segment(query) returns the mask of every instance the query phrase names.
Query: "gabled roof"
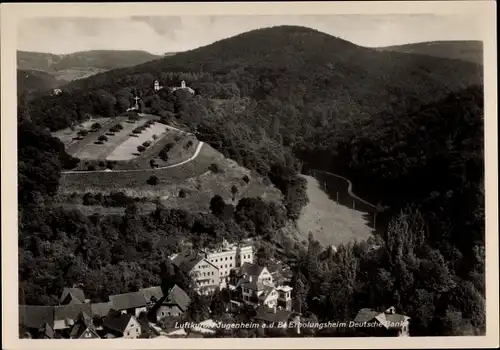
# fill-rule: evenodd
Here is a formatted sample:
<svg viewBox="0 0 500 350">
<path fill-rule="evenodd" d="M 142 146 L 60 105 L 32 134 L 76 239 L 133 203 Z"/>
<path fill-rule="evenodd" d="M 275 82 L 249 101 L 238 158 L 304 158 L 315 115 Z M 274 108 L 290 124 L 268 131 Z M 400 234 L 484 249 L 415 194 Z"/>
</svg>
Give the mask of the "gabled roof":
<svg viewBox="0 0 500 350">
<path fill-rule="evenodd" d="M 91 304 L 91 312 L 92 316 L 105 317 L 113 306 L 111 302 L 104 302 L 100 303 L 95 303 Z"/>
<path fill-rule="evenodd" d="M 83 312 L 88 315 L 92 315 L 91 308 L 91 304 L 67 304 L 69 305 L 55 306 L 54 309 L 54 319 L 56 320 L 71 319 L 75 321 L 78 319 L 79 315 Z"/>
<path fill-rule="evenodd" d="M 79 288 L 64 288 L 62 294 L 61 293 L 60 303 L 63 303 L 67 297 L 69 295 L 71 299 L 71 302 L 77 301 L 78 302 L 85 303 L 85 296 L 83 291 Z"/>
<path fill-rule="evenodd" d="M 81 322 L 79 322 L 75 324 L 71 330 L 70 335 L 70 339 L 77 339 L 81 337 L 84 332 L 88 329 L 91 332 L 98 338 L 100 338 L 94 326 L 92 325 L 86 325 Z"/>
<path fill-rule="evenodd" d="M 139 290 L 144 296 L 147 302 L 151 301 L 151 299 L 153 296 L 156 300 L 157 301 L 163 297 L 163 292 L 161 286 L 153 286 L 155 287 L 144 288 Z"/>
<path fill-rule="evenodd" d="M 115 295 L 110 296 L 109 298 L 112 304 L 112 308 L 119 310 L 128 310 L 126 309 L 145 307 L 147 302 L 142 292 L 132 292 L 128 293 Z"/>
<path fill-rule="evenodd" d="M 270 286 L 268 286 L 259 281 L 256 280 L 256 278 L 254 278 L 250 281 L 246 280 L 241 282 L 240 286 L 256 291 L 267 290 L 265 289 L 270 288 Z"/>
<path fill-rule="evenodd" d="M 187 294 L 184 290 L 179 287 L 179 286 L 175 285 L 170 291 L 168 295 L 168 300 L 176 304 L 182 311 L 186 311 L 187 308 L 191 301 L 190 297 Z"/>
<path fill-rule="evenodd" d="M 153 311 L 157 312 L 156 311 L 161 305 L 170 306 L 177 305 L 182 312 L 186 311 L 191 301 L 190 297 L 189 297 L 185 291 L 175 284 L 170 290 L 168 295 L 162 298 L 157 302 L 153 308 Z"/>
<path fill-rule="evenodd" d="M 385 312 L 381 312 L 373 310 L 368 308 L 364 308 L 359 311 L 354 320 L 356 322 L 367 322 L 371 321 L 375 319 L 387 329 L 398 329 L 402 327 L 404 323 L 410 318 L 401 314 Z"/>
<path fill-rule="evenodd" d="M 283 310 L 284 309 L 279 309 L 275 311 L 265 306 L 261 306 L 256 309 L 256 316 L 254 316 L 254 319 L 267 322 L 285 322 L 289 320 L 292 313 L 291 311 Z"/>
<path fill-rule="evenodd" d="M 55 334 L 53 327 L 47 323 L 45 323 L 40 329 L 43 334 L 50 339 L 53 339 Z"/>
<path fill-rule="evenodd" d="M 122 333 L 124 332 L 131 319 L 135 319 L 136 318 L 132 315 L 128 314 L 119 314 L 121 315 L 117 315 L 114 317 L 107 317 L 104 323 L 104 326 L 109 329 L 117 332 Z"/>
<path fill-rule="evenodd" d="M 379 313 L 379 312 L 373 310 L 368 308 L 364 308 L 359 311 L 354 320 L 354 322 L 368 322 L 374 319 Z"/>
<path fill-rule="evenodd" d="M 252 264 L 247 262 L 243 264 L 241 268 L 240 273 L 246 274 L 252 276 L 260 276 L 263 271 L 266 267 L 257 265 L 258 264 Z"/>
<path fill-rule="evenodd" d="M 175 257 L 172 261 L 173 264 L 183 271 L 188 273 L 192 271 L 192 270 L 198 263 L 204 259 L 205 258 L 201 255 L 195 253 L 188 252 L 181 254 L 180 254 Z"/>
<path fill-rule="evenodd" d="M 54 325 L 54 308 L 50 306 L 39 306 L 23 305 L 19 305 L 19 324 L 24 326 L 27 328 L 34 328 L 38 329 L 46 323 L 50 325 Z"/>
</svg>

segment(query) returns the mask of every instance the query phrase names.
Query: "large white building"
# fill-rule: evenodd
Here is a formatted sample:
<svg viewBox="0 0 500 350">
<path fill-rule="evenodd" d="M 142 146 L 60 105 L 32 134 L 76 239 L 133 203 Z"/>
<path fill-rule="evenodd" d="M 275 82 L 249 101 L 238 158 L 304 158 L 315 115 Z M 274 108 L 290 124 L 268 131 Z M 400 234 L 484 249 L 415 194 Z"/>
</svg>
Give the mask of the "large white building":
<svg viewBox="0 0 500 350">
<path fill-rule="evenodd" d="M 219 269 L 220 285 L 222 288 L 226 286 L 231 269 L 242 267 L 244 263 L 253 263 L 254 259 L 253 245 L 245 245 L 229 244 L 224 240 L 222 247 L 216 250 L 205 252 L 205 259 Z"/>
</svg>

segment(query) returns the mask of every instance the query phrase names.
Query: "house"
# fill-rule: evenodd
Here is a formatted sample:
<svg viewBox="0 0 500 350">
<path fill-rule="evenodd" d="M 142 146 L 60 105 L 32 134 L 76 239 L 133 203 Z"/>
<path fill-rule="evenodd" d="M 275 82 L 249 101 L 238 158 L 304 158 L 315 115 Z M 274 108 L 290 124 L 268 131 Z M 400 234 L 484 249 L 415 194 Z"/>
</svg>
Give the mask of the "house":
<svg viewBox="0 0 500 350">
<path fill-rule="evenodd" d="M 110 315 L 107 316 L 104 322 L 104 328 L 108 333 L 108 335 L 104 336 L 108 338 L 113 337 L 121 337 L 129 339 L 133 339 L 141 337 L 142 332 L 142 328 L 140 324 L 135 316 L 128 313 L 123 314 L 110 312 Z"/>
<path fill-rule="evenodd" d="M 356 316 L 353 324 L 362 332 L 372 336 L 409 336 L 409 325 L 410 317 L 396 313 L 395 307 L 391 307 L 383 312 L 376 311 L 368 308 L 361 309 Z M 379 327 L 373 326 L 379 323 Z"/>
<path fill-rule="evenodd" d="M 214 291 L 219 287 L 219 271 L 218 267 L 210 262 L 201 255 L 190 252 L 179 254 L 172 257 L 172 263 L 178 268 L 191 276 L 196 285 L 196 289 L 201 293 L 208 294 Z"/>
<path fill-rule="evenodd" d="M 109 298 L 112 305 L 112 309 L 119 311 L 122 313 L 128 313 L 138 317 L 142 311 L 147 311 L 148 302 L 145 297 L 144 294 L 139 291 L 136 292 L 133 292 L 115 295 L 110 296 Z"/>
<path fill-rule="evenodd" d="M 273 277 L 266 267 L 255 264 L 245 263 L 242 267 L 231 275 L 230 283 L 235 283 L 231 289 L 238 291 L 236 295 L 240 297 L 243 303 L 256 307 L 261 306 L 266 306 L 272 308 L 278 307 L 287 310 L 291 310 L 291 292 L 292 288 L 288 286 L 275 286 Z"/>
<path fill-rule="evenodd" d="M 95 326 L 94 325 L 90 316 L 84 312 L 80 312 L 79 316 L 70 331 L 69 336 L 70 339 L 100 339 L 100 337 Z"/>
<path fill-rule="evenodd" d="M 167 296 L 160 298 L 158 302 L 151 308 L 149 315 L 151 320 L 155 322 L 165 317 L 172 316 L 179 316 L 183 314 L 187 309 L 191 301 L 191 300 L 187 293 L 178 286 L 174 285 L 170 290 Z"/>
<path fill-rule="evenodd" d="M 221 288 L 225 287 L 229 280 L 230 271 L 235 268 L 239 268 L 246 263 L 253 263 L 254 258 L 253 245 L 245 245 L 241 246 L 234 244 L 228 244 L 228 242 L 224 241 L 221 247 L 216 250 L 204 252 L 205 258 L 219 269 L 220 283 Z"/>
<path fill-rule="evenodd" d="M 85 296 L 83 290 L 79 288 L 64 288 L 59 301 L 61 305 L 64 305 L 74 303 L 80 303 L 80 304 L 88 302 L 85 298 Z"/>
<path fill-rule="evenodd" d="M 256 310 L 256 314 L 252 319 L 257 323 L 268 325 L 273 325 L 273 328 L 280 328 L 285 329 L 290 328 L 294 328 L 297 333 L 300 333 L 300 327 L 299 329 L 300 320 L 299 315 L 291 311 L 263 306 L 259 306 Z"/>
</svg>

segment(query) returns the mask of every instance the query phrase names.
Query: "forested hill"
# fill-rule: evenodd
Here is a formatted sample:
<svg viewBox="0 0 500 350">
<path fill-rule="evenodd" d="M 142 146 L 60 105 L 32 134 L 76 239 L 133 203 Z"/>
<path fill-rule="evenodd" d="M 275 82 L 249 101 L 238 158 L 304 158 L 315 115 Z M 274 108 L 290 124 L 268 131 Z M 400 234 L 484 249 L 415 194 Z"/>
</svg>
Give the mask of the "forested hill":
<svg viewBox="0 0 500 350">
<path fill-rule="evenodd" d="M 381 51 L 391 51 L 405 53 L 421 54 L 430 56 L 462 60 L 482 65 L 483 63 L 483 43 L 480 41 L 434 41 L 432 42 L 426 42 L 410 44 L 382 47 L 377 49 Z"/>
<path fill-rule="evenodd" d="M 26 69 L 39 70 L 49 72 L 79 68 L 96 68 L 108 70 L 118 68 L 132 66 L 156 59 L 161 57 L 144 51 L 134 50 L 91 50 L 67 54 L 57 54 L 22 51 L 17 51 L 17 64 L 19 69 Z"/>
<path fill-rule="evenodd" d="M 61 84 L 61 81 L 56 80 L 55 77 L 48 73 L 42 71 L 30 70 L 21 70 L 17 69 L 17 87 L 18 95 L 25 93 L 29 93 L 36 90 L 40 90 L 45 91 L 56 87 Z"/>
</svg>

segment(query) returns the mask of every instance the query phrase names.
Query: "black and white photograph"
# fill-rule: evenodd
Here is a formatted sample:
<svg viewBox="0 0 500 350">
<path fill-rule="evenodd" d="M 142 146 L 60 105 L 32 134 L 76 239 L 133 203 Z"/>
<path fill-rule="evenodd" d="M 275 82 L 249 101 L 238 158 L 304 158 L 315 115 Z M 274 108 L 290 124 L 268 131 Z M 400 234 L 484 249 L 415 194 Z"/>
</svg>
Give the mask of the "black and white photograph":
<svg viewBox="0 0 500 350">
<path fill-rule="evenodd" d="M 496 70 L 496 47 L 485 27 L 484 2 L 462 1 L 465 10 L 450 12 L 435 11 L 381 11 L 374 1 L 358 13 L 321 11 L 321 3 L 286 14 L 287 3 L 277 3 L 284 11 L 265 11 L 265 3 L 246 4 L 256 13 L 211 13 L 230 4 L 205 3 L 207 15 L 186 3 L 182 13 L 125 9 L 118 4 L 79 4 L 85 12 L 70 11 L 71 4 L 16 20 L 12 46 L 11 84 L 1 84 L 15 95 L 9 115 L 2 113 L 2 189 L 9 187 L 13 197 L 3 196 L 2 211 L 8 206 L 11 228 L 1 236 L 9 235 L 8 260 L 3 257 L 2 270 L 11 269 L 15 284 L 9 283 L 12 314 L 3 313 L 13 338 L 36 348 L 39 340 L 93 340 L 108 348 L 132 339 L 182 347 L 183 341 L 195 341 L 202 349 L 210 339 L 236 340 L 232 348 L 250 346 L 255 338 L 287 341 L 288 348 L 312 346 L 318 337 L 332 348 L 344 341 L 385 339 L 385 347 L 430 337 L 489 339 L 498 343 L 498 254 L 498 221 L 487 225 L 487 214 L 497 216 L 496 77 L 486 74 L 487 63 Z M 9 169 L 10 186 L 4 185 L 4 154 L 14 158 Z M 3 137 L 17 142 L 7 152 Z M 494 90 L 486 91 L 486 80 L 493 78 Z M 487 319 L 487 303 L 497 307 Z M 49 349 L 60 342 L 43 342 Z M 7 118 L 13 127 L 3 129 Z"/>
</svg>

